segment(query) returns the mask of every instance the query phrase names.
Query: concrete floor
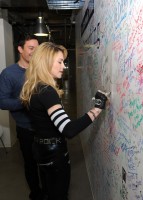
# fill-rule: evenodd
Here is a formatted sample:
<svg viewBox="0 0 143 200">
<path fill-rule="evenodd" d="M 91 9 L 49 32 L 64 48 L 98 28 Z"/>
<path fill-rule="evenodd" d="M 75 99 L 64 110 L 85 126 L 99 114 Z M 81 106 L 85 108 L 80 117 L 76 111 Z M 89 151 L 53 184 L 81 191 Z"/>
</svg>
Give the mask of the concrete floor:
<svg viewBox="0 0 143 200">
<path fill-rule="evenodd" d="M 23 160 L 19 147 L 19 145 L 18 140 L 17 142 L 13 147 L 8 149 L 8 153 L 6 155 L 3 148 L 0 149 L 0 200 L 28 200 L 29 189 L 25 180 L 23 166 Z M 70 154 L 71 162 L 71 181 L 69 193 L 69 200 L 93 200 L 89 182 L 85 165 L 84 158 L 80 141 L 79 136 L 76 136 L 76 137 L 68 141 L 68 145 Z M 66 111 L 67 111 L 70 116 L 74 118 L 76 115 L 76 110 L 75 95 L 68 92 L 68 88 L 66 87 L 65 87 L 65 94 L 63 99 L 63 103 Z"/>
</svg>

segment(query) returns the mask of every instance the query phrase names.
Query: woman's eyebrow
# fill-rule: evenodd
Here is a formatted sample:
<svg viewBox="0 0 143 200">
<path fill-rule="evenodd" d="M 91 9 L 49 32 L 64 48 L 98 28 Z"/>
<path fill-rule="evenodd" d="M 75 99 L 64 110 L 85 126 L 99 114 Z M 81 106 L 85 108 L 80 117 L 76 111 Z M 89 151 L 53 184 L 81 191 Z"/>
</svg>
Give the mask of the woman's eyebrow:
<svg viewBox="0 0 143 200">
<path fill-rule="evenodd" d="M 64 59 L 63 58 L 59 58 L 59 60 L 64 61 Z"/>
</svg>

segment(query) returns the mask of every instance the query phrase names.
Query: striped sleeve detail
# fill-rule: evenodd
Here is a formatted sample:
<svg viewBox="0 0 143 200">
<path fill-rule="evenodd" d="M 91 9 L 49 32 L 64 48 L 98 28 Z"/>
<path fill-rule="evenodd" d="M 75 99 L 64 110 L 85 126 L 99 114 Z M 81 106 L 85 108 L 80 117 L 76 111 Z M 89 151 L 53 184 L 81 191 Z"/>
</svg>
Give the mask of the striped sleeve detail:
<svg viewBox="0 0 143 200">
<path fill-rule="evenodd" d="M 55 110 L 50 116 L 51 120 L 61 133 L 62 133 L 67 124 L 71 121 L 68 116 L 62 108 Z"/>
</svg>

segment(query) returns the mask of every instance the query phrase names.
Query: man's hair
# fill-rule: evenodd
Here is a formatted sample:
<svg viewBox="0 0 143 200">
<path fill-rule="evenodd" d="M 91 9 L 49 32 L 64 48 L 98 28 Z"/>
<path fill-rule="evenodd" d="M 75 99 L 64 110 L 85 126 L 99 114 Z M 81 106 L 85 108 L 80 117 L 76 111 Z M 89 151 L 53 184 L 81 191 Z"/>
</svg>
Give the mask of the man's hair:
<svg viewBox="0 0 143 200">
<path fill-rule="evenodd" d="M 26 41 L 34 39 L 38 41 L 38 38 L 34 35 L 26 33 L 27 34 L 20 35 L 19 38 L 17 45 L 18 46 L 24 47 L 24 45 Z"/>
</svg>

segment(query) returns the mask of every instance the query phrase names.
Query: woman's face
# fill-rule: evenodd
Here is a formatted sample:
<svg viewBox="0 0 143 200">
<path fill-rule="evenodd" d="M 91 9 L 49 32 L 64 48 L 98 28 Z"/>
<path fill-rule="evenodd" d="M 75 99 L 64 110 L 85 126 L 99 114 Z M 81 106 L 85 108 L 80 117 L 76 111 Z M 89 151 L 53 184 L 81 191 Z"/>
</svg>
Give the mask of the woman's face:
<svg viewBox="0 0 143 200">
<path fill-rule="evenodd" d="M 64 57 L 62 52 L 60 50 L 55 56 L 51 72 L 51 75 L 54 77 L 52 78 L 59 79 L 62 77 L 65 65 L 64 64 Z"/>
</svg>

